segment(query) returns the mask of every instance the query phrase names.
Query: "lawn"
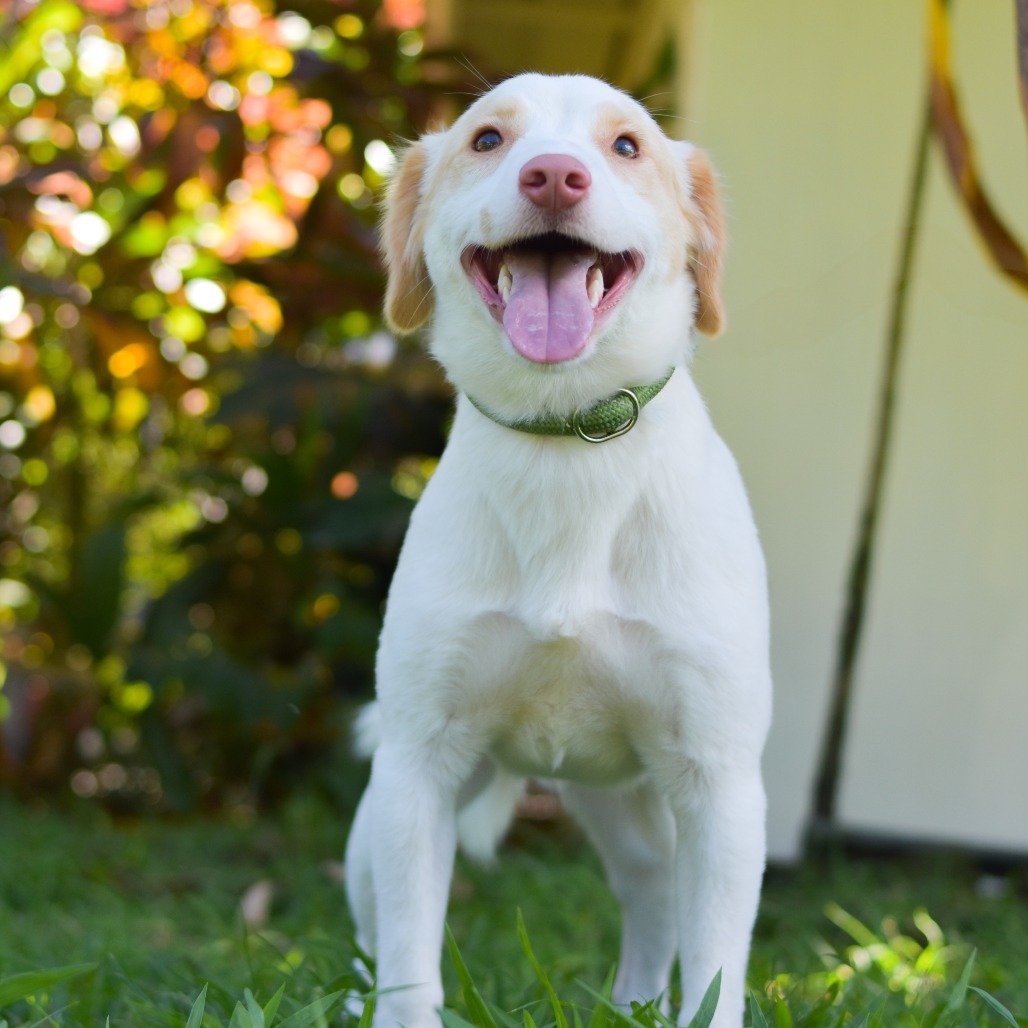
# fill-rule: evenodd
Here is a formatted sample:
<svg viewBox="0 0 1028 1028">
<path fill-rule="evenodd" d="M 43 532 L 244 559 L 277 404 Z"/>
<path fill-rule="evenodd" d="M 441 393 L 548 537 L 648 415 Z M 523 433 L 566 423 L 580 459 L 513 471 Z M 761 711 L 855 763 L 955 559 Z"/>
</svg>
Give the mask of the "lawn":
<svg viewBox="0 0 1028 1028">
<path fill-rule="evenodd" d="M 346 1023 L 334 994 L 353 985 L 350 927 L 340 880 L 346 822 L 321 801 L 298 798 L 273 816 L 116 823 L 94 807 L 62 812 L 0 800 L 0 1024 L 140 1027 L 193 1024 L 220 1025 Z M 1023 869 L 995 871 L 952 856 L 836 859 L 819 866 L 768 872 L 751 967 L 754 1025 L 1028 1025 L 1028 877 Z M 480 1004 L 446 957 L 451 1024 L 505 1022 L 504 1012 L 517 1011 L 511 1024 L 559 1024 L 516 926 L 520 909 L 533 953 L 574 1025 L 577 1006 L 582 1023 L 616 1023 L 594 994 L 601 991 L 617 947 L 617 916 L 594 858 L 569 827 L 520 824 L 502 857 L 500 873 L 459 864 L 451 899 L 450 927 L 484 1004 Z M 14 976 L 80 964 L 77 976 L 56 984 Z M 321 996 L 333 1003 L 327 1021 L 311 1007 Z M 254 909 L 249 927 L 240 912 L 244 896 Z M 962 977 L 975 950 L 969 989 Z M 994 1001 L 1021 1017 L 1008 1019 Z M 643 1011 L 639 1023 L 656 1023 Z"/>
</svg>

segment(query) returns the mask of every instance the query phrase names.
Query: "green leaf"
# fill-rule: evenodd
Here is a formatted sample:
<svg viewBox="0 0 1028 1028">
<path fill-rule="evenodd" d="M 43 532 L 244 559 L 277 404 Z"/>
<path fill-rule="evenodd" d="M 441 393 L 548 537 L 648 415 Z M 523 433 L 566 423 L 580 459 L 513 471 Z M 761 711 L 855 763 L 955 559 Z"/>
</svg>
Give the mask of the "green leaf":
<svg viewBox="0 0 1028 1028">
<path fill-rule="evenodd" d="M 347 990 L 338 990 L 317 999 L 279 1024 L 276 1028 L 308 1028 L 308 1026 L 324 1024 L 326 1015 L 337 1005 Z"/>
<path fill-rule="evenodd" d="M 750 1017 L 752 1028 L 770 1028 L 770 1027 L 758 1003 L 755 995 L 751 993 L 749 1000 Z"/>
<path fill-rule="evenodd" d="M 842 983 L 836 980 L 831 982 L 821 999 L 814 1005 L 804 1019 L 804 1027 L 808 1025 L 812 1028 L 818 1028 L 829 1024 L 829 1012 L 838 999 L 842 988 Z M 832 1021 L 833 1028 L 837 1028 L 844 1023 L 845 1011 Z"/>
<path fill-rule="evenodd" d="M 372 994 L 364 998 L 364 1004 L 358 1024 L 358 1028 L 372 1028 L 372 1024 L 374 1015 L 375 999 Z"/>
<path fill-rule="evenodd" d="M 445 1028 L 477 1028 L 472 1023 L 465 1020 L 455 1012 L 444 1008 L 440 1012 L 440 1016 Z"/>
<path fill-rule="evenodd" d="M 265 1024 L 271 1026 L 273 1022 L 285 990 L 285 984 L 284 982 L 265 1006 L 262 1011 Z"/>
<path fill-rule="evenodd" d="M 549 998 L 558 1028 L 568 1028 L 567 1020 L 562 1005 L 550 980 L 535 955 L 530 944 L 521 908 L 517 909 L 517 931 L 524 951 Z"/>
<path fill-rule="evenodd" d="M 860 1017 L 855 1019 L 850 1023 L 852 1028 L 872 1028 L 875 1026 L 882 1025 L 882 1011 L 887 1001 L 883 998 L 874 1004 Z"/>
<path fill-rule="evenodd" d="M 849 935 L 859 945 L 865 947 L 873 946 L 880 943 L 881 939 L 877 936 L 860 921 L 837 904 L 829 903 L 825 908 L 825 916 Z"/>
<path fill-rule="evenodd" d="M 687 1028 L 708 1028 L 715 1014 L 720 995 L 722 971 L 719 970 L 708 987 L 698 1010 Z"/>
<path fill-rule="evenodd" d="M 969 958 L 945 1007 L 946 1013 L 955 1013 L 964 1007 L 970 979 L 977 954 L 977 949 L 971 951 Z"/>
<path fill-rule="evenodd" d="M 612 1000 L 613 987 L 615 976 L 615 968 L 611 967 L 600 993 L 592 993 L 600 1001 L 595 1004 L 593 1012 L 586 1028 L 606 1028 L 611 1022 L 610 1011 L 615 1009 Z"/>
<path fill-rule="evenodd" d="M 265 1028 L 265 1020 L 263 1010 L 257 1002 L 255 996 L 249 988 L 244 989 L 244 998 L 248 1015 L 252 1024 L 253 1028 Z"/>
<path fill-rule="evenodd" d="M 776 997 L 774 1006 L 775 1028 L 794 1028 L 794 1023 L 791 1012 L 785 1002 L 780 997 Z"/>
<path fill-rule="evenodd" d="M 450 929 L 446 924 L 445 935 L 448 949 L 454 966 L 469 1015 L 475 1024 L 489 1028 L 496 1028 L 496 1023 L 472 978 Z"/>
<path fill-rule="evenodd" d="M 253 1027 L 246 1009 L 241 1001 L 237 1001 L 230 1020 L 228 1028 L 253 1028 Z"/>
<path fill-rule="evenodd" d="M 612 968 L 605 983 L 603 992 L 598 992 L 583 982 L 577 983 L 597 1001 L 596 1007 L 589 1028 L 595 1028 L 593 1021 L 597 1026 L 616 1025 L 631 1025 L 637 1023 L 626 1015 L 623 1009 L 614 1004 L 612 1000 L 613 984 L 615 969 Z M 611 1023 L 610 1017 L 614 1017 Z"/>
<path fill-rule="evenodd" d="M 83 11 L 75 4 L 61 0 L 47 0 L 27 19 L 19 32 L 14 36 L 11 46 L 4 48 L 6 52 L 0 63 L 0 95 L 6 96 L 13 84 L 27 77 L 40 58 L 42 37 L 49 31 L 72 33 L 78 30 L 83 18 Z"/>
<path fill-rule="evenodd" d="M 82 548 L 74 575 L 75 588 L 72 598 L 74 605 L 71 628 L 77 641 L 87 646 L 94 655 L 99 657 L 105 653 L 120 610 L 126 554 L 126 525 L 124 520 L 120 520 L 88 537 Z"/>
<path fill-rule="evenodd" d="M 121 235 L 119 243 L 123 253 L 129 257 L 155 257 L 162 252 L 171 233 L 161 215 L 145 215 Z M 143 304 L 153 304 L 159 302 L 163 311 L 165 305 L 162 294 L 152 291 L 145 294 L 146 298 Z M 134 304 L 133 311 L 137 310 Z"/>
<path fill-rule="evenodd" d="M 970 986 L 970 990 L 977 994 L 997 1013 L 1005 1020 L 1015 1028 L 1019 1028 L 1018 1022 L 1007 1008 L 1001 1003 L 988 993 L 978 987 Z"/>
<path fill-rule="evenodd" d="M 188 343 L 197 341 L 203 336 L 206 329 L 206 323 L 202 316 L 191 308 L 182 306 L 175 306 L 170 308 L 164 316 L 164 321 L 168 332 L 180 338 Z"/>
<path fill-rule="evenodd" d="M 38 971 L 21 973 L 0 980 L 0 1007 L 7 1006 L 40 992 L 46 992 L 58 984 L 88 974 L 96 969 L 97 963 L 85 963 Z"/>
<path fill-rule="evenodd" d="M 189 1017 L 186 1024 L 186 1028 L 201 1028 L 205 1007 L 208 985 L 205 983 L 204 987 L 192 1006 Z"/>
</svg>

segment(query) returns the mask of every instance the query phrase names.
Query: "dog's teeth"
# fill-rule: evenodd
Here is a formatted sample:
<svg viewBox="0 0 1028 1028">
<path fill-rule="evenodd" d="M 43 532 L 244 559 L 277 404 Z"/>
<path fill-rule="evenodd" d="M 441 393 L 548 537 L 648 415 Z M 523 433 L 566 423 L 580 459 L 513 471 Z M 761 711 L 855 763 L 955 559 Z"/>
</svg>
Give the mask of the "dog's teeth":
<svg viewBox="0 0 1028 1028">
<path fill-rule="evenodd" d="M 504 303 L 508 302 L 512 286 L 512 277 L 506 265 L 501 263 L 499 270 L 496 289 Z"/>
<path fill-rule="evenodd" d="M 590 268 L 587 277 L 587 293 L 590 304 L 593 308 L 597 307 L 603 295 L 604 289 L 604 284 L 603 273 L 598 264 Z"/>
</svg>

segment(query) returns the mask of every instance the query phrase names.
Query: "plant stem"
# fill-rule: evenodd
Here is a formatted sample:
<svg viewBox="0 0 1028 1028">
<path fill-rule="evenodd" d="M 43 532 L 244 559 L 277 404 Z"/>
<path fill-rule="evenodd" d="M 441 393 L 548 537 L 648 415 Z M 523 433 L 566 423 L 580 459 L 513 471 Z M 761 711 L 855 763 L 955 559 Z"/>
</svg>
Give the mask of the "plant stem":
<svg viewBox="0 0 1028 1028">
<path fill-rule="evenodd" d="M 1028 0 L 1017 0 L 1017 41 L 1019 73 L 1020 96 L 1027 127 L 1028 127 Z"/>
</svg>

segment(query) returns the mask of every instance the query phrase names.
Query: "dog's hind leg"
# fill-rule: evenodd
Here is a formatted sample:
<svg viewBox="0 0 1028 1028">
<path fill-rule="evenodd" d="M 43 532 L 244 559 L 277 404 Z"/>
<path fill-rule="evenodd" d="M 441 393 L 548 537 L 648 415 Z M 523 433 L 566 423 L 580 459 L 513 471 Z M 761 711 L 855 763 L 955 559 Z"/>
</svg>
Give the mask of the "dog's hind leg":
<svg viewBox="0 0 1028 1028">
<path fill-rule="evenodd" d="M 658 1001 L 667 1010 L 670 973 L 677 947 L 674 902 L 674 859 L 676 835 L 674 820 L 666 801 L 648 784 L 625 790 L 596 789 L 563 781 L 557 787 L 566 807 L 581 825 L 601 856 L 611 889 L 622 909 L 622 939 L 613 995 L 614 1002 L 627 1007 L 630 1002 Z"/>
<path fill-rule="evenodd" d="M 458 797 L 459 811 L 457 821 L 458 842 L 465 855 L 482 865 L 490 865 L 495 861 L 496 849 L 511 823 L 517 802 L 524 790 L 524 779 L 497 766 L 487 758 L 483 758 L 472 777 Z"/>
<path fill-rule="evenodd" d="M 371 821 L 373 814 L 370 796 L 366 791 L 358 807 L 346 847 L 345 868 L 345 883 L 348 901 L 355 923 L 357 944 L 367 954 L 374 955 L 376 947 L 375 904 L 372 851 L 372 828 Z"/>
</svg>

